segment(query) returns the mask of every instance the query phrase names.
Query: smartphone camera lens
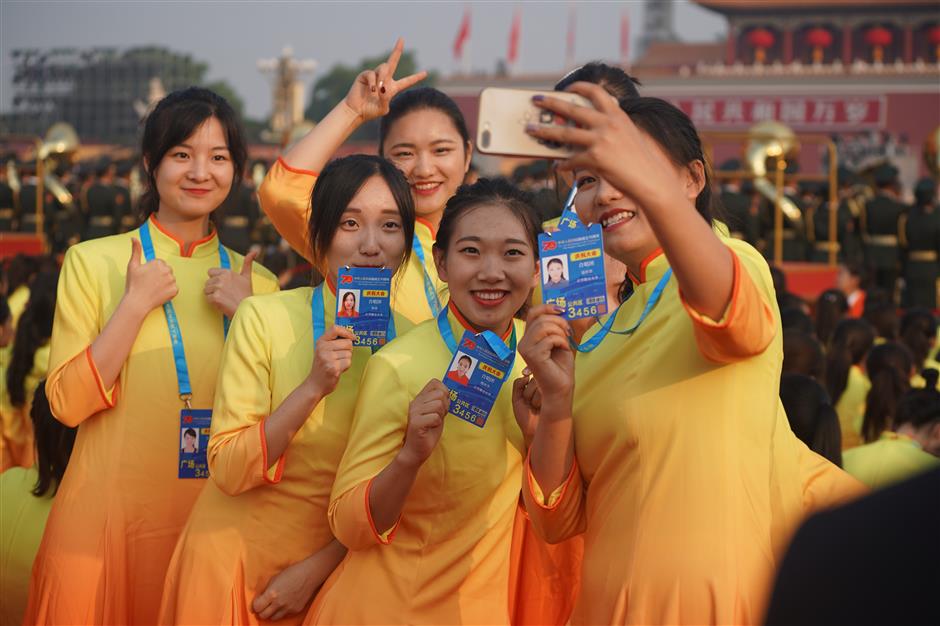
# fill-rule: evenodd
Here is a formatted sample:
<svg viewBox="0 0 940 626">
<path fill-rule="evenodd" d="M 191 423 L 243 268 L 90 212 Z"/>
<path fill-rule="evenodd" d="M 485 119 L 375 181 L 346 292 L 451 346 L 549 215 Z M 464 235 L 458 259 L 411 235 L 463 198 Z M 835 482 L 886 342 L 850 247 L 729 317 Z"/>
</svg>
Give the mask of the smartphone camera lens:
<svg viewBox="0 0 940 626">
<path fill-rule="evenodd" d="M 553 123 L 554 119 L 554 114 L 550 111 L 542 110 L 539 117 L 539 121 L 544 124 L 548 124 Z"/>
<path fill-rule="evenodd" d="M 488 148 L 490 144 L 491 140 L 491 134 L 489 130 L 484 130 L 481 134 L 481 143 L 483 148 Z"/>
</svg>

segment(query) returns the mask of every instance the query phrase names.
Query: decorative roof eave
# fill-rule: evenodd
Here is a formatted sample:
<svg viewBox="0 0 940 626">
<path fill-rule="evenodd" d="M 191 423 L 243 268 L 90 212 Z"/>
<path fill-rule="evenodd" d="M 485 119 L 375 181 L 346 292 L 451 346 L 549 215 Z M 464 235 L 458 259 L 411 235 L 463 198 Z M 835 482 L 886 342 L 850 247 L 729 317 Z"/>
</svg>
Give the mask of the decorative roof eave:
<svg viewBox="0 0 940 626">
<path fill-rule="evenodd" d="M 728 16 L 759 15 L 803 14 L 820 12 L 835 13 L 856 13 L 860 10 L 865 11 L 935 11 L 936 0 L 896 0 L 890 3 L 883 0 L 763 0 L 759 3 L 752 0 L 692 0 L 704 8 Z"/>
</svg>

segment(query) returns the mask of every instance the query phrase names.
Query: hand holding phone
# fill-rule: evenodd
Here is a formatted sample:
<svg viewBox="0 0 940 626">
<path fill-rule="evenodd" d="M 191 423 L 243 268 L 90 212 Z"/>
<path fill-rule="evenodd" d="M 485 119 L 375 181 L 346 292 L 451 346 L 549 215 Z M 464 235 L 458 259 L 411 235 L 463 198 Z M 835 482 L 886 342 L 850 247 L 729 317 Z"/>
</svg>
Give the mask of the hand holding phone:
<svg viewBox="0 0 940 626">
<path fill-rule="evenodd" d="M 511 156 L 556 159 L 570 158 L 574 153 L 572 147 L 555 142 L 536 138 L 526 133 L 526 125 L 531 124 L 553 124 L 573 127 L 574 123 L 550 111 L 534 106 L 532 98 L 537 95 L 551 96 L 574 104 L 593 108 L 591 102 L 578 94 L 566 92 L 494 88 L 487 88 L 481 93 L 479 110 L 476 146 L 481 153 Z"/>
</svg>

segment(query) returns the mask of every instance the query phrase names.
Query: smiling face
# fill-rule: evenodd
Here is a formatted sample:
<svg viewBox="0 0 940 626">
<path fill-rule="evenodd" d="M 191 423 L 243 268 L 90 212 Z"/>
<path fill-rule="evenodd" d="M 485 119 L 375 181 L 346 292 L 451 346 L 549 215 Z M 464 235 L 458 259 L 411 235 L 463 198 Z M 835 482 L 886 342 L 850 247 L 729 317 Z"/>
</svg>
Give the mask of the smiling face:
<svg viewBox="0 0 940 626">
<path fill-rule="evenodd" d="M 446 252 L 435 249 L 435 260 L 440 278 L 448 283 L 451 300 L 460 312 L 472 325 L 481 330 L 491 330 L 500 334 L 506 331 L 514 314 L 524 304 L 537 280 L 537 260 L 525 226 L 508 208 L 501 204 L 482 204 L 467 211 L 458 218 Z"/>
<path fill-rule="evenodd" d="M 371 176 L 353 197 L 340 217 L 340 223 L 327 250 L 325 259 L 328 275 L 335 277 L 340 268 L 347 266 L 356 267 L 387 267 L 394 273 L 397 269 L 405 249 L 401 214 L 387 183 L 379 176 Z"/>
<path fill-rule="evenodd" d="M 436 109 L 427 108 L 413 111 L 404 115 L 392 124 L 384 141 L 383 150 L 386 157 L 404 173 L 414 196 L 416 215 L 436 224 L 440 219 L 444 205 L 462 183 L 470 163 L 471 153 L 451 119 L 444 113 Z"/>
<path fill-rule="evenodd" d="M 223 203 L 230 191 L 235 174 L 223 127 L 217 118 L 210 117 L 179 145 L 173 147 L 162 157 L 154 172 L 159 200 L 158 218 L 171 216 L 177 220 L 192 220 L 205 218 Z"/>
<path fill-rule="evenodd" d="M 595 173 L 582 168 L 574 172 L 579 187 L 575 199 L 575 208 L 581 221 L 587 224 L 599 223 L 602 227 L 605 252 L 619 261 L 635 269 L 648 256 L 660 246 L 655 234 L 642 208 L 634 200 L 611 185 Z M 687 167 L 676 167 L 655 140 L 645 133 L 641 134 L 646 150 L 658 152 L 658 160 L 669 163 L 676 185 L 682 187 L 688 200 L 693 203 L 705 184 L 701 162 L 696 162 Z"/>
</svg>

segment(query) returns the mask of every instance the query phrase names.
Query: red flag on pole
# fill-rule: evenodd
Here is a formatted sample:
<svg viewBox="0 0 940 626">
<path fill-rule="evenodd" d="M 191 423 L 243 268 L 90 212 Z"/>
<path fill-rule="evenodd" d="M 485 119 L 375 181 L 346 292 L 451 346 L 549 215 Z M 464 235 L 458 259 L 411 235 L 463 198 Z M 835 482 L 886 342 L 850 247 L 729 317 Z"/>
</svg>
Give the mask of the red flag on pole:
<svg viewBox="0 0 940 626">
<path fill-rule="evenodd" d="M 576 19 L 575 6 L 571 5 L 569 8 L 568 28 L 566 42 L 566 54 L 565 58 L 566 62 L 566 67 L 570 67 L 574 65 L 575 47 Z"/>
<path fill-rule="evenodd" d="M 471 12 L 469 6 L 465 11 L 456 37 L 453 46 L 453 54 L 455 59 L 461 59 L 463 55 L 463 50 L 465 42 L 469 39 L 470 33 Z"/>
<path fill-rule="evenodd" d="M 520 33 L 520 28 L 521 14 L 519 10 L 515 10 L 511 27 L 507 59 L 509 65 L 513 65 L 516 61 L 518 57 L 518 49 Z"/>
<path fill-rule="evenodd" d="M 629 17 L 628 13 L 625 9 L 621 14 L 620 33 L 620 56 L 622 64 L 626 64 L 629 56 Z"/>
</svg>

